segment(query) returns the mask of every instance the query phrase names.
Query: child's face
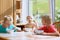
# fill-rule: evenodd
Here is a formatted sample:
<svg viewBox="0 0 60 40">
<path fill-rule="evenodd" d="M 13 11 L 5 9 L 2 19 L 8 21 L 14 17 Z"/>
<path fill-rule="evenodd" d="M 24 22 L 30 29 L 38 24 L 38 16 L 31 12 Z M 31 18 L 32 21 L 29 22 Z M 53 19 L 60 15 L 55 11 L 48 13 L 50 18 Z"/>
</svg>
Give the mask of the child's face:
<svg viewBox="0 0 60 40">
<path fill-rule="evenodd" d="M 44 26 L 46 22 L 42 19 L 42 23 Z"/>
<path fill-rule="evenodd" d="M 31 22 L 32 22 L 32 19 L 29 19 L 26 21 Z"/>
<path fill-rule="evenodd" d="M 32 20 L 32 19 L 29 15 L 27 18 L 28 23 L 29 22 L 33 21 Z"/>
<path fill-rule="evenodd" d="M 42 19 L 42 24 L 48 26 L 51 24 L 51 21 L 49 20 Z"/>
<path fill-rule="evenodd" d="M 5 21 L 4 23 L 5 27 L 9 27 L 10 26 L 10 22 L 9 21 Z"/>
</svg>

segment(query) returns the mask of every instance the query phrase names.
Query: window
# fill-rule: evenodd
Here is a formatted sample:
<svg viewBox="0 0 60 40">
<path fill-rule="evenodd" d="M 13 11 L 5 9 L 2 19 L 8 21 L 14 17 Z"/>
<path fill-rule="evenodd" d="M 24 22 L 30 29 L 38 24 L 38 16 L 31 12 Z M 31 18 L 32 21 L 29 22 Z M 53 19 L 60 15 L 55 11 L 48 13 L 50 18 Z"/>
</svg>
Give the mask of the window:
<svg viewBox="0 0 60 40">
<path fill-rule="evenodd" d="M 60 21 L 60 0 L 55 0 L 55 21 Z"/>
<path fill-rule="evenodd" d="M 26 18 L 26 16 L 28 16 L 29 15 L 32 16 L 37 22 L 40 25 L 41 22 L 41 17 L 42 15 L 46 15 L 47 14 L 47 15 L 50 15 L 50 17 L 52 18 L 52 24 L 53 22 L 58 21 L 60 20 L 60 6 L 59 3 L 60 3 L 60 0 L 22 0 L 22 15 L 24 15 L 22 16 L 23 18 L 22 17 L 23 21 L 25 22 L 26 19 L 25 18 Z M 25 16 L 25 15 L 27 15 Z M 24 17 L 23 16 L 24 16 Z M 24 20 L 25 19 L 25 20 Z"/>
<path fill-rule="evenodd" d="M 33 5 L 29 7 L 33 7 L 30 9 L 32 10 L 32 14 L 34 18 L 38 23 L 40 25 L 41 24 L 41 20 L 40 16 L 43 15 L 48 14 L 46 15 L 50 15 L 49 11 L 50 13 L 49 9 L 50 11 L 49 5 L 50 7 L 49 2 L 49 0 L 30 0 L 30 4 L 32 4 Z M 32 2 L 33 3 L 31 3 L 31 2 Z"/>
</svg>

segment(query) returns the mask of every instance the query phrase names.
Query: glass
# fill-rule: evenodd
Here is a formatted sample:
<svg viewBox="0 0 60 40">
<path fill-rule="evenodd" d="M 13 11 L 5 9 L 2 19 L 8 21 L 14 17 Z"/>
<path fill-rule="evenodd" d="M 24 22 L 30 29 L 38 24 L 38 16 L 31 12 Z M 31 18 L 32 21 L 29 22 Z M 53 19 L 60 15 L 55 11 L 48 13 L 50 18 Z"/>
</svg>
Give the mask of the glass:
<svg viewBox="0 0 60 40">
<path fill-rule="evenodd" d="M 55 0 L 55 20 L 56 22 L 60 21 L 60 3 L 59 5 L 60 1 L 60 0 Z"/>
</svg>

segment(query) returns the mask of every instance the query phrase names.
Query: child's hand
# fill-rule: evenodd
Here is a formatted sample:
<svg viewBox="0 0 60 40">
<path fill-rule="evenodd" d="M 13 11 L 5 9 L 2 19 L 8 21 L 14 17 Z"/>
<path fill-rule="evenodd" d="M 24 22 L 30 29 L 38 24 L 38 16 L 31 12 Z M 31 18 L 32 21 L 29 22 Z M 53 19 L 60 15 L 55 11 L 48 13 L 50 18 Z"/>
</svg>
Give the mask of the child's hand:
<svg viewBox="0 0 60 40">
<path fill-rule="evenodd" d="M 10 33 L 13 33 L 15 31 L 13 30 L 10 30 L 6 32 Z"/>
</svg>

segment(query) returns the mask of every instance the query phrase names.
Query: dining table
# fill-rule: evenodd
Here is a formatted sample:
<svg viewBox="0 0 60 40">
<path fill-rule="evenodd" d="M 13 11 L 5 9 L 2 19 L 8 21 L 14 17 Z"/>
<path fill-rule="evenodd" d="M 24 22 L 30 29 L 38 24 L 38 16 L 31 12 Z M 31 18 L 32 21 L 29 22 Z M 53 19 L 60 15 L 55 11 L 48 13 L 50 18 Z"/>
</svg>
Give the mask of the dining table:
<svg viewBox="0 0 60 40">
<path fill-rule="evenodd" d="M 60 40 L 60 37 L 58 36 L 51 36 L 41 35 L 37 35 L 32 32 L 25 32 L 21 31 L 23 32 L 17 32 L 5 33 L 0 33 L 0 37 L 7 38 L 9 40 Z"/>
</svg>

